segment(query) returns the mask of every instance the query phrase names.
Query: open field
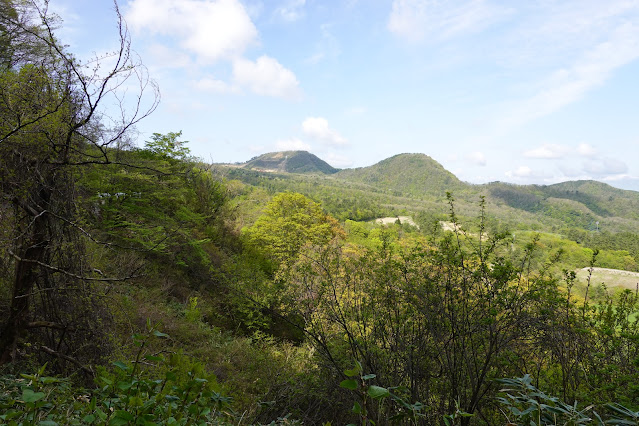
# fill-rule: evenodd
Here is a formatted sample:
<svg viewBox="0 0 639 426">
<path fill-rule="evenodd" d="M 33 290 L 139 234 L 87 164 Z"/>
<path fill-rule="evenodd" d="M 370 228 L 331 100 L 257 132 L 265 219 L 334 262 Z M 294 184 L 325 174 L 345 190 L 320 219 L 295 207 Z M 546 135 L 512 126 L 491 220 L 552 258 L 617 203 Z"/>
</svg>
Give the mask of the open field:
<svg viewBox="0 0 639 426">
<path fill-rule="evenodd" d="M 639 273 L 635 272 L 614 269 L 602 268 L 593 268 L 593 272 L 591 280 L 591 285 L 594 286 L 604 283 L 608 287 L 619 287 L 636 290 L 639 283 Z M 579 282 L 586 283 L 589 271 L 589 268 L 583 268 L 577 271 L 577 277 Z"/>
</svg>

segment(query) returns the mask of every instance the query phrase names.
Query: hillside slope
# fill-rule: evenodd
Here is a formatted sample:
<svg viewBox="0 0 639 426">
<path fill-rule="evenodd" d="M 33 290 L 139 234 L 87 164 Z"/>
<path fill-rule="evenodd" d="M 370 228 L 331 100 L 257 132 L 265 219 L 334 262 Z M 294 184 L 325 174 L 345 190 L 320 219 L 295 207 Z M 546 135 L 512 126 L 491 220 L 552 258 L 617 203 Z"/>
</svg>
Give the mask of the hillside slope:
<svg viewBox="0 0 639 426">
<path fill-rule="evenodd" d="M 316 156 L 306 151 L 285 151 L 281 152 L 274 152 L 261 155 L 248 161 L 243 167 L 247 169 L 268 172 L 281 172 L 307 174 L 332 174 L 337 172 L 338 170 Z"/>
<path fill-rule="evenodd" d="M 447 210 L 443 202 L 448 191 L 454 195 L 457 213 L 473 217 L 481 196 L 486 196 L 486 214 L 512 226 L 553 231 L 568 228 L 639 233 L 639 192 L 618 189 L 597 181 L 575 181 L 549 185 L 519 185 L 501 182 L 478 185 L 463 182 L 426 154 L 399 154 L 371 166 L 351 169 L 336 170 L 314 155 L 302 150 L 265 154 L 248 162 L 228 175 L 254 186 L 265 185 L 271 191 L 289 191 L 300 192 L 322 202 L 330 213 L 341 219 L 366 220 L 378 214 L 389 215 L 429 211 L 444 214 Z"/>
<path fill-rule="evenodd" d="M 334 176 L 341 179 L 375 186 L 380 189 L 390 190 L 397 195 L 420 197 L 426 195 L 443 196 L 447 191 L 456 192 L 465 189 L 470 185 L 464 183 L 435 160 L 424 154 L 399 154 L 368 167 L 341 170 Z"/>
</svg>

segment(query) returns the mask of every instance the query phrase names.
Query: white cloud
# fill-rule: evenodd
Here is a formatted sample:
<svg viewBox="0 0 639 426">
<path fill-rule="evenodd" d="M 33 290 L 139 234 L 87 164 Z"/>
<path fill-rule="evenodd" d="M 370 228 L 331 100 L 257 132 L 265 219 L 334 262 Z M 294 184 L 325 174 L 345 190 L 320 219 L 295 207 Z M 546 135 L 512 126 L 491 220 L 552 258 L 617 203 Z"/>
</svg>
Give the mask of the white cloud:
<svg viewBox="0 0 639 426">
<path fill-rule="evenodd" d="M 134 31 L 153 35 L 157 34 L 172 37 L 177 37 L 182 48 L 196 55 L 199 61 L 210 62 L 241 56 L 249 45 L 257 43 L 258 33 L 245 8 L 238 0 L 133 0 L 129 5 L 125 16 L 128 23 Z"/>
<path fill-rule="evenodd" d="M 224 81 L 216 79 L 212 77 L 206 77 L 194 82 L 193 86 L 198 90 L 216 93 L 236 93 L 240 90 L 238 87 L 230 85 Z"/>
<path fill-rule="evenodd" d="M 163 68 L 186 68 L 192 66 L 192 61 L 190 56 L 181 50 L 171 48 L 165 45 L 154 43 L 149 48 L 149 52 L 153 59 L 152 63 L 161 64 Z"/>
<path fill-rule="evenodd" d="M 311 149 L 311 146 L 307 143 L 299 139 L 295 138 L 284 140 L 278 140 L 276 143 L 276 149 L 279 151 L 283 151 L 302 150 L 307 151 Z"/>
<path fill-rule="evenodd" d="M 530 65 L 544 63 L 548 61 L 569 63 L 580 56 L 583 52 L 606 40 L 613 31 L 627 22 L 636 22 L 639 3 L 633 0 L 606 0 L 606 7 L 602 7 L 599 1 L 568 0 L 530 3 L 531 7 L 525 9 L 526 18 L 510 37 L 511 45 L 508 51 L 516 60 L 523 60 Z"/>
<path fill-rule="evenodd" d="M 469 0 L 461 2 L 452 0 L 394 0 L 387 26 L 391 32 L 410 41 L 418 42 L 427 38 L 444 39 L 450 38 L 460 35 L 480 31 L 502 18 L 509 13 L 507 9 L 492 5 L 484 0 Z"/>
<path fill-rule="evenodd" d="M 485 155 L 481 152 L 473 152 L 469 154 L 466 156 L 467 160 L 476 165 L 482 166 L 486 166 L 487 162 Z"/>
<path fill-rule="evenodd" d="M 568 178 L 574 179 L 579 178 L 584 176 L 584 171 L 578 168 L 573 165 L 562 164 L 558 164 L 558 168 L 562 175 Z"/>
<path fill-rule="evenodd" d="M 597 159 L 592 159 L 585 162 L 583 167 L 584 171 L 596 177 L 621 174 L 627 174 L 628 168 L 625 162 L 607 157 Z"/>
<path fill-rule="evenodd" d="M 306 2 L 305 0 L 288 0 L 285 5 L 281 6 L 275 10 L 275 15 L 281 19 L 288 22 L 293 22 L 298 20 L 304 17 L 305 13 L 304 7 Z"/>
<path fill-rule="evenodd" d="M 620 174 L 622 175 L 617 175 L 605 177 L 601 178 L 602 181 L 607 182 L 619 188 L 627 189 L 628 190 L 639 191 L 639 176 L 628 174 Z"/>
<path fill-rule="evenodd" d="M 349 142 L 336 131 L 330 128 L 326 119 L 322 117 L 307 117 L 302 124 L 302 130 L 306 135 L 326 144 L 336 146 L 345 145 Z"/>
<path fill-rule="evenodd" d="M 622 181 L 624 180 L 635 181 L 639 181 L 639 177 L 630 175 L 628 174 L 616 174 L 618 175 L 609 176 L 602 178 L 603 181 L 612 182 Z"/>
<path fill-rule="evenodd" d="M 316 43 L 314 53 L 304 61 L 310 64 L 316 64 L 324 60 L 338 57 L 341 53 L 339 42 L 331 30 L 333 25 L 328 23 L 320 25 L 321 36 L 320 40 Z"/>
<path fill-rule="evenodd" d="M 563 158 L 570 150 L 570 148 L 565 146 L 553 144 L 545 144 L 540 147 L 530 150 L 524 152 L 524 156 L 529 158 L 542 159 L 556 159 Z"/>
<path fill-rule="evenodd" d="M 235 82 L 241 86 L 246 87 L 256 94 L 266 96 L 279 97 L 294 100 L 301 98 L 301 91 L 299 87 L 299 83 L 294 73 L 283 66 L 276 60 L 266 55 L 263 55 L 254 62 L 246 59 L 238 59 L 233 64 L 233 75 Z"/>
<path fill-rule="evenodd" d="M 510 178 L 526 178 L 531 177 L 533 176 L 533 172 L 531 168 L 527 166 L 520 166 L 515 170 L 506 172 L 505 175 Z"/>
<path fill-rule="evenodd" d="M 260 0 L 244 0 L 243 3 L 250 17 L 254 20 L 258 19 L 262 14 L 264 10 L 264 3 Z"/>
<path fill-rule="evenodd" d="M 578 152 L 581 156 L 588 157 L 592 157 L 596 155 L 597 155 L 597 150 L 589 144 L 583 143 L 578 146 Z"/>
<path fill-rule="evenodd" d="M 505 129 L 519 126 L 538 118 L 551 114 L 570 104 L 583 98 L 588 91 L 604 83 L 616 69 L 639 58 L 639 26 L 628 22 L 611 31 L 607 38 L 588 49 L 571 65 L 557 70 L 543 82 L 535 95 L 507 107 L 509 111 L 500 122 L 500 126 Z"/>
<path fill-rule="evenodd" d="M 334 167 L 339 168 L 346 168 L 351 167 L 354 163 L 352 159 L 335 153 L 329 153 L 322 157 L 323 161 L 324 160 L 328 163 Z"/>
</svg>

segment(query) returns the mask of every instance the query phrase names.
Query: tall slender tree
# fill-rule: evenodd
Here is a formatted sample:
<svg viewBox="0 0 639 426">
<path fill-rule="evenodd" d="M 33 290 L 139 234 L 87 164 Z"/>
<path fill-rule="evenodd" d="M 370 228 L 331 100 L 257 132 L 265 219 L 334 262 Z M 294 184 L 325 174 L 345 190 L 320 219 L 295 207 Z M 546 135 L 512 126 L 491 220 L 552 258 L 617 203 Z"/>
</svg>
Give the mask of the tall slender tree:
<svg viewBox="0 0 639 426">
<path fill-rule="evenodd" d="M 31 0 L 18 2 L 0 0 L 0 60 L 3 66 L 0 76 L 0 219 L 10 231 L 0 235 L 0 254 L 4 266 L 0 271 L 0 286 L 9 300 L 0 307 L 7 310 L 0 325 L 0 365 L 17 359 L 21 337 L 38 330 L 40 350 L 70 361 L 68 338 L 80 329 L 73 321 L 81 309 L 85 314 L 93 309 L 86 304 L 68 303 L 87 290 L 92 282 L 116 279 L 104 277 L 90 267 L 82 248 L 84 240 L 92 236 L 79 225 L 76 215 L 76 183 L 83 168 L 117 162 L 116 151 L 135 124 L 154 110 L 159 99 L 158 89 L 132 51 L 126 25 L 115 2 L 114 8 L 119 30 L 119 46 L 111 55 L 82 62 L 70 53 L 54 34 L 58 19 L 48 12 L 48 1 Z M 125 84 L 138 87 L 138 92 L 125 98 L 119 89 Z M 106 62 L 113 65 L 105 70 Z"/>
</svg>

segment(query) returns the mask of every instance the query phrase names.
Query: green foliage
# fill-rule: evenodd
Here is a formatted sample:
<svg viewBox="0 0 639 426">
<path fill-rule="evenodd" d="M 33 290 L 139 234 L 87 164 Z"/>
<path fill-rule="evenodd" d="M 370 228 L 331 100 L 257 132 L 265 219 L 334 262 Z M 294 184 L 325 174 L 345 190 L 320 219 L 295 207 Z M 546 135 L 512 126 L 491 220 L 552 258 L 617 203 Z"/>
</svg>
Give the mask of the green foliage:
<svg viewBox="0 0 639 426">
<path fill-rule="evenodd" d="M 363 169 L 337 171 L 313 155 L 299 152 L 261 156 L 246 166 L 280 171 L 263 173 L 238 167 L 213 171 L 192 159 L 181 132 L 155 133 L 142 149 L 124 149 L 123 133 L 138 117 L 111 133 L 96 118 L 100 111 L 78 101 L 112 85 L 88 81 L 89 93 L 73 91 L 87 83 L 82 75 L 64 79 L 75 63 L 70 55 L 12 66 L 15 41 L 4 32 L 0 38 L 0 134 L 0 187 L 5 204 L 0 203 L 0 313 L 26 313 L 2 329 L 3 358 L 17 354 L 52 371 L 64 364 L 97 374 L 98 389 L 82 389 L 69 379 L 45 376 L 45 372 L 0 378 L 0 422 L 11 424 L 216 424 L 269 421 L 290 424 L 298 417 L 306 423 L 358 419 L 363 424 L 407 423 L 436 424 L 499 423 L 503 418 L 495 404 L 499 377 L 511 377 L 501 401 L 512 421 L 580 424 L 609 408 L 609 423 L 637 422 L 639 402 L 639 299 L 635 291 L 608 292 L 589 276 L 581 286 L 573 269 L 597 266 L 637 270 L 639 262 L 639 196 L 589 181 L 548 186 L 472 185 L 463 183 L 426 155 L 402 154 Z M 420 229 L 399 223 L 383 226 L 363 222 L 404 213 L 415 217 Z M 145 333 L 136 333 L 147 316 L 164 319 L 174 340 L 150 325 Z M 460 198 L 445 215 L 445 192 L 453 189 Z M 119 361 L 101 367 L 110 348 L 120 348 Z M 15 271 L 28 271 L 22 289 L 14 293 Z M 4 19 L 16 15 L 0 1 Z M 484 192 L 477 221 L 475 200 Z M 442 231 L 442 222 L 452 223 L 454 232 Z M 14 328 L 16 338 L 6 339 L 4 330 Z M 131 346 L 121 342 L 134 330 Z M 355 359 L 360 360 L 353 369 L 343 369 Z M 578 409 L 577 400 L 593 405 Z M 117 72 L 132 72 L 129 63 Z"/>
<path fill-rule="evenodd" d="M 399 387 L 386 388 L 372 384 L 376 379 L 376 374 L 364 374 L 362 364 L 356 360 L 354 368 L 345 370 L 343 374 L 349 378 L 340 382 L 341 388 L 354 392 L 356 400 L 351 411 L 359 417 L 361 425 L 369 425 L 384 424 L 401 421 L 405 424 L 419 424 L 424 417 L 423 411 L 425 407 L 420 402 L 410 403 L 406 401 L 395 392 L 406 392 L 407 388 Z"/>
<path fill-rule="evenodd" d="M 454 191 L 461 190 L 464 184 L 451 173 L 447 171 L 438 163 L 431 158 L 423 154 L 400 154 L 382 161 L 370 167 L 354 169 L 346 169 L 338 172 L 335 176 L 341 179 L 368 184 L 382 189 L 386 192 L 395 195 L 421 197 L 428 195 L 434 195 L 444 199 L 446 191 Z"/>
<path fill-rule="evenodd" d="M 486 210 L 487 216 L 513 228 L 551 232 L 571 227 L 594 231 L 599 221 L 600 229 L 612 232 L 633 232 L 637 229 L 639 198 L 635 192 L 616 189 L 602 183 L 590 181 L 569 182 L 548 186 L 507 184 L 498 182 L 478 186 L 464 183 L 427 156 L 420 154 L 401 154 L 364 168 L 342 170 L 330 176 L 276 173 L 236 168 L 227 169 L 228 175 L 250 185 L 261 187 L 272 193 L 287 191 L 299 192 L 321 202 L 326 211 L 342 221 L 347 219 L 361 221 L 400 214 L 407 211 L 415 217 L 420 212 L 425 212 L 429 215 L 441 215 L 446 191 L 453 191 L 458 197 L 457 205 L 460 215 L 471 216 L 475 200 L 482 194 L 487 196 Z M 270 153 L 269 158 L 278 158 L 278 164 L 283 163 L 286 153 Z"/>
<path fill-rule="evenodd" d="M 202 375 L 202 368 L 193 363 L 185 370 L 190 361 L 178 354 L 169 355 L 150 353 L 145 350 L 150 340 L 169 337 L 149 324 L 147 333 L 133 335 L 134 343 L 139 349 L 133 362 L 115 361 L 111 372 L 104 371 L 96 381 L 101 386 L 91 390 L 73 389 L 67 379 L 44 376 L 45 365 L 34 375 L 22 374 L 22 380 L 4 376 L 2 384 L 3 392 L 0 398 L 1 420 L 9 425 L 29 424 L 50 425 L 64 424 L 137 425 L 165 424 L 170 425 L 205 424 L 223 424 L 234 423 L 235 415 L 230 407 L 232 400 L 221 394 L 213 376 Z M 147 369 L 148 364 L 153 366 L 154 374 Z"/>
<path fill-rule="evenodd" d="M 274 260 L 278 264 L 295 261 L 300 250 L 304 245 L 323 246 L 327 245 L 330 241 L 343 235 L 343 231 L 336 220 L 324 213 L 320 205 L 300 194 L 292 193 L 282 193 L 275 196 L 266 207 L 263 214 L 256 223 L 245 231 L 245 236 L 250 245 Z"/>
<path fill-rule="evenodd" d="M 599 415 L 594 409 L 594 405 L 590 405 L 584 408 L 580 408 L 576 400 L 573 404 L 567 404 L 556 397 L 548 395 L 533 385 L 531 376 L 527 374 L 519 378 L 499 379 L 495 381 L 504 387 L 499 391 L 503 396 L 498 397 L 497 401 L 501 404 L 502 412 L 507 419 L 507 424 L 546 425 L 577 425 L 594 424 L 635 425 L 639 424 L 639 413 L 619 403 L 608 403 L 601 407 L 606 409 L 607 413 Z"/>
<path fill-rule="evenodd" d="M 594 422 L 603 425 L 603 420 L 593 409 L 593 405 L 583 408 L 579 408 L 577 402 L 573 404 L 566 404 L 556 397 L 549 396 L 532 385 L 532 379 L 528 374 L 521 378 L 496 380 L 498 383 L 504 386 L 500 391 L 504 396 L 496 398 L 510 414 L 506 414 L 508 424 L 547 425 L 582 425 Z"/>
<path fill-rule="evenodd" d="M 200 321 L 202 317 L 201 311 L 198 307 L 198 297 L 190 297 L 188 301 L 187 307 L 185 309 L 185 317 L 187 321 L 196 323 Z"/>
<path fill-rule="evenodd" d="M 182 136 L 182 131 L 178 132 L 170 132 L 166 134 L 154 133 L 153 134 L 150 141 L 145 142 L 145 149 L 162 159 L 187 160 L 190 154 L 190 149 L 186 145 L 189 141 L 181 141 L 177 139 Z"/>
<path fill-rule="evenodd" d="M 348 247 L 343 250 L 328 249 L 298 261 L 288 282 L 290 307 L 304 317 L 307 331 L 315 340 L 319 351 L 337 364 L 344 359 L 360 359 L 364 370 L 376 376 L 376 384 L 387 389 L 390 382 L 409 392 L 398 396 L 404 399 L 422 401 L 427 423 L 446 416 L 453 423 L 469 424 L 472 418 L 461 414 L 481 414 L 484 419 L 496 418 L 486 402 L 497 392 L 492 379 L 537 368 L 539 381 L 568 401 L 583 399 L 599 404 L 612 400 L 632 406 L 637 402 L 635 392 L 625 385 L 634 381 L 633 360 L 637 358 L 636 299 L 630 291 L 595 306 L 587 296 L 580 301 L 573 295 L 574 274 L 568 273 L 563 284 L 553 272 L 563 252 L 559 237 L 534 236 L 519 250 L 514 250 L 509 232 L 487 235 L 483 209 L 478 224 L 471 227 L 477 234 L 463 231 L 451 204 L 450 220 L 457 231 L 445 233 L 429 241 L 410 239 L 401 244 L 385 237 L 377 248 Z M 341 386 L 353 390 L 362 389 L 359 382 L 349 377 Z M 604 368 L 609 361 L 615 368 Z"/>
<path fill-rule="evenodd" d="M 179 161 L 172 156 L 147 158 L 144 151 L 128 151 L 120 154 L 123 161 L 141 166 L 133 169 L 119 165 L 90 169 L 81 181 L 85 196 L 84 203 L 87 219 L 100 234 L 121 246 L 149 252 L 169 260 L 169 264 L 179 271 L 187 270 L 193 280 L 204 279 L 209 273 L 213 257 L 219 252 L 226 233 L 224 219 L 228 213 L 224 208 L 227 198 L 224 183 L 213 177 L 209 171 L 195 164 L 185 161 Z M 180 133 L 171 133 L 167 136 L 157 135 L 157 140 L 172 139 Z M 180 145 L 180 150 L 188 149 Z"/>
</svg>

